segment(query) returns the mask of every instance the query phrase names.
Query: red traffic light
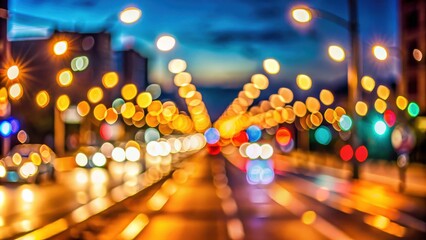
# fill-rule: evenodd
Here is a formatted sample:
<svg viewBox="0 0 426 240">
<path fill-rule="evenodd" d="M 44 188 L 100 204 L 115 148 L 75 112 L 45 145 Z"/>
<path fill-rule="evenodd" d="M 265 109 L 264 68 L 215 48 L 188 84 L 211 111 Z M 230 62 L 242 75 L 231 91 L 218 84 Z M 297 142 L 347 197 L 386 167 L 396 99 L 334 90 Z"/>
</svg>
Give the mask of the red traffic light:
<svg viewBox="0 0 426 240">
<path fill-rule="evenodd" d="M 348 144 L 344 146 L 343 146 L 340 151 L 340 156 L 342 160 L 347 161 L 348 161 L 353 157 L 354 153 L 353 148 Z"/>
<path fill-rule="evenodd" d="M 361 146 L 357 148 L 355 152 L 355 156 L 357 161 L 362 162 L 363 162 L 367 159 L 368 155 L 368 150 L 365 146 Z"/>
</svg>

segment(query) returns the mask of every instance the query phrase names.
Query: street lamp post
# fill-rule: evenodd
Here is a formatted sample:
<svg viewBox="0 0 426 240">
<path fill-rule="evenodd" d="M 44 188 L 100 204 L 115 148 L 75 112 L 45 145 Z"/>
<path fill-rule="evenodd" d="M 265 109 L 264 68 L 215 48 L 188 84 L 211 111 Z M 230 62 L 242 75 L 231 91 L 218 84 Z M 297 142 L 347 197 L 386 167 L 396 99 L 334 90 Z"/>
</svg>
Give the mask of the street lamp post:
<svg viewBox="0 0 426 240">
<path fill-rule="evenodd" d="M 348 68 L 348 109 L 349 113 L 353 116 L 355 124 L 353 126 L 351 139 L 353 148 L 359 145 L 359 140 L 357 134 L 357 126 L 356 126 L 358 115 L 354 113 L 353 109 L 355 105 L 359 98 L 359 90 L 358 86 L 359 82 L 360 58 L 360 53 L 359 30 L 357 8 L 357 0 L 349 0 L 349 29 L 351 45 L 351 57 L 349 61 Z M 359 165 L 358 161 L 354 157 L 351 161 L 353 167 L 352 174 L 352 179 L 359 179 Z"/>
<path fill-rule="evenodd" d="M 350 40 L 351 58 L 349 59 L 347 76 L 348 86 L 348 90 L 347 109 L 349 114 L 353 116 L 355 123 L 357 116 L 354 112 L 353 108 L 360 97 L 358 85 L 359 83 L 360 61 L 360 47 L 359 32 L 357 4 L 357 0 L 348 0 L 349 14 L 349 21 L 346 20 L 330 12 L 303 7 L 304 8 L 296 8 L 292 10 L 292 16 L 297 22 L 306 23 L 310 21 L 313 16 L 320 17 L 331 21 L 345 28 L 349 31 Z M 357 135 L 356 124 L 353 124 L 352 133 L 350 140 L 353 147 L 359 145 L 359 140 Z M 359 163 L 353 158 L 351 161 L 353 169 L 352 179 L 359 179 Z"/>
</svg>

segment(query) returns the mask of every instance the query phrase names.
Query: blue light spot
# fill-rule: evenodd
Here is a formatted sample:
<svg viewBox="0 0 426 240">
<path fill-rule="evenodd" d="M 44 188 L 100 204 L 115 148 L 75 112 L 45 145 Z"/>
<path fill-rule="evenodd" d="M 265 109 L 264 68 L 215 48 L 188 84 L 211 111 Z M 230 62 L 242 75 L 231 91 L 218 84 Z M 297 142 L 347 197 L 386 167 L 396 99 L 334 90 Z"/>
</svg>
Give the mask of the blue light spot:
<svg viewBox="0 0 426 240">
<path fill-rule="evenodd" d="M 261 138 L 262 134 L 261 130 L 258 126 L 254 125 L 248 127 L 246 131 L 247 134 L 250 142 L 255 142 L 259 140 Z"/>
<path fill-rule="evenodd" d="M 12 127 L 11 123 L 7 121 L 4 121 L 0 123 L 0 134 L 4 137 L 9 137 L 12 132 Z"/>
<path fill-rule="evenodd" d="M 220 139 L 220 135 L 219 131 L 215 128 L 210 128 L 205 131 L 204 135 L 206 139 L 206 142 L 210 144 L 214 144 L 218 142 Z"/>
</svg>

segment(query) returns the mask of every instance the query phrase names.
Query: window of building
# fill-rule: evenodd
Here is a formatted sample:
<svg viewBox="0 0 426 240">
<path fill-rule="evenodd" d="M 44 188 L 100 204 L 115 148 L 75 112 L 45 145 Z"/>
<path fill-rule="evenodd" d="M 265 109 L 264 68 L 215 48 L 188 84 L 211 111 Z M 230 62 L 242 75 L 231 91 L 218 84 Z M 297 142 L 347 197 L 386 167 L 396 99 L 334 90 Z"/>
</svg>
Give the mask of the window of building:
<svg viewBox="0 0 426 240">
<path fill-rule="evenodd" d="M 415 9 L 410 12 L 406 14 L 405 19 L 405 28 L 411 30 L 416 29 L 420 26 L 418 26 L 419 22 L 419 13 L 417 9 Z"/>
<path fill-rule="evenodd" d="M 407 90 L 409 95 L 416 95 L 417 93 L 417 80 L 416 76 L 410 76 L 408 79 L 407 86 Z"/>
</svg>

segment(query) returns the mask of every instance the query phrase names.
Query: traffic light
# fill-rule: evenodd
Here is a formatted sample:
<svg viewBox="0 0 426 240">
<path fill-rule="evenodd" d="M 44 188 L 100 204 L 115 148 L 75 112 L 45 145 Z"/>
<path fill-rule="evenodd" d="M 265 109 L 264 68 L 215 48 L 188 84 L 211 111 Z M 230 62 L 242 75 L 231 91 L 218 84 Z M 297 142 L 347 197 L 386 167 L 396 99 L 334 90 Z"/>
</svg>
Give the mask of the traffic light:
<svg viewBox="0 0 426 240">
<path fill-rule="evenodd" d="M 374 129 L 376 134 L 381 135 L 382 135 L 386 132 L 387 128 L 387 126 L 385 122 L 381 120 L 378 120 L 374 125 Z"/>
</svg>

